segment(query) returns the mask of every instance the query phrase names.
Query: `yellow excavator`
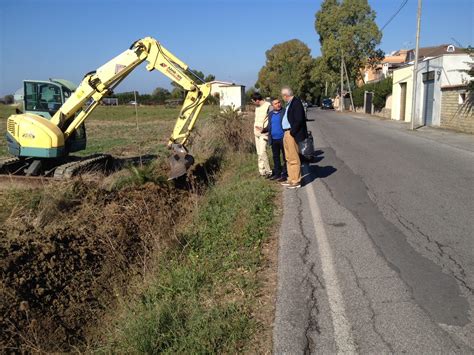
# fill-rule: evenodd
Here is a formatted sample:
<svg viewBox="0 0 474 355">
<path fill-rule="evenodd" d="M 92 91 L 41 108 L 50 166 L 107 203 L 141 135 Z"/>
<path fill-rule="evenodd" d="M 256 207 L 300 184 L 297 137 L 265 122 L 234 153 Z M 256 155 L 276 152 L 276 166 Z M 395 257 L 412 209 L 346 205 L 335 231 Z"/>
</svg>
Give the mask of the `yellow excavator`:
<svg viewBox="0 0 474 355">
<path fill-rule="evenodd" d="M 30 81 L 24 83 L 24 113 L 18 112 L 7 119 L 7 136 L 8 152 L 16 157 L 0 162 L 0 173 L 34 176 L 41 175 L 59 178 L 72 176 L 90 166 L 99 164 L 111 157 L 99 154 L 86 158 L 71 157 L 70 153 L 86 149 L 86 137 L 84 123 L 103 98 L 112 94 L 115 87 L 143 62 L 147 61 L 146 69 L 149 71 L 158 70 L 184 89 L 187 93 L 167 146 L 172 153 L 169 159 L 171 167 L 170 178 L 176 178 L 185 174 L 194 161 L 193 157 L 188 154 L 185 144 L 195 124 L 204 103 L 210 94 L 211 89 L 210 84 L 204 82 L 190 70 L 188 66 L 165 48 L 155 38 L 147 37 L 135 42 L 126 50 L 93 72 L 87 73 L 78 87 L 73 91 L 58 79 L 50 82 Z"/>
</svg>

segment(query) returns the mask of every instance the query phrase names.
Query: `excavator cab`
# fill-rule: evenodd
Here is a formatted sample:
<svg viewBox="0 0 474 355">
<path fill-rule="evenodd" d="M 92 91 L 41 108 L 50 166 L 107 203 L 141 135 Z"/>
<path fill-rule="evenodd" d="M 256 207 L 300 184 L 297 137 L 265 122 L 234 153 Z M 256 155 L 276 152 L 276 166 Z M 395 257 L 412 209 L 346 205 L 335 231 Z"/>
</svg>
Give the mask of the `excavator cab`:
<svg viewBox="0 0 474 355">
<path fill-rule="evenodd" d="M 52 117 L 62 105 L 67 97 L 69 97 L 71 93 L 67 88 L 64 88 L 60 85 L 53 82 L 41 81 L 24 81 L 24 106 L 25 112 L 33 113 L 48 119 Z"/>
<path fill-rule="evenodd" d="M 50 81 L 26 80 L 23 83 L 23 108 L 26 113 L 33 113 L 50 120 L 77 87 L 74 84 L 68 81 L 61 79 L 51 79 Z"/>
<path fill-rule="evenodd" d="M 68 98 L 72 96 L 77 87 L 74 83 L 63 79 L 50 79 L 49 81 L 31 80 L 27 80 L 23 81 L 23 89 L 17 102 L 24 113 L 29 113 L 37 115 L 50 120 L 61 107 Z M 73 152 L 84 150 L 86 147 L 86 129 L 84 124 L 81 124 L 66 143 L 64 151 L 64 155 Z M 9 152 L 16 156 L 20 155 L 18 147 L 14 144 L 9 144 Z"/>
</svg>

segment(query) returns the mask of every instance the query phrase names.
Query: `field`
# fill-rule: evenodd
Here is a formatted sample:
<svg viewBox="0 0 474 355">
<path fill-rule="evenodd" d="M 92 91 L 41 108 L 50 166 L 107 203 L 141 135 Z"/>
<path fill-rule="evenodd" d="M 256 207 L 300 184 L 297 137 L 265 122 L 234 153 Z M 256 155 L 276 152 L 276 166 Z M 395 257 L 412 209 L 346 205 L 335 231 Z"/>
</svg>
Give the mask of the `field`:
<svg viewBox="0 0 474 355">
<path fill-rule="evenodd" d="M 272 277 L 269 271 L 275 246 L 270 238 L 276 216 L 274 187 L 257 176 L 249 138 L 244 132 L 251 132 L 251 117 L 232 116 L 232 126 L 211 107 L 205 107 L 191 147 L 198 160 L 186 181 L 168 182 L 163 159 L 142 167 L 132 168 L 107 176 L 95 176 L 47 186 L 41 189 L 16 189 L 0 190 L 0 264 L 1 268 L 0 303 L 1 352 L 51 352 L 94 351 L 128 353 L 145 352 L 252 352 L 271 347 L 272 297 Z M 139 107 L 138 131 L 133 107 L 100 107 L 87 123 L 89 146 L 85 154 L 100 152 L 129 156 L 152 153 L 165 157 L 164 147 L 179 110 L 159 107 Z M 0 107 L 2 128 L 11 108 Z"/>
<path fill-rule="evenodd" d="M 166 143 L 179 112 L 179 108 L 167 108 L 163 106 L 138 106 L 138 119 L 135 113 L 135 108 L 131 106 L 98 106 L 86 122 L 88 141 L 87 149 L 78 155 L 85 155 L 103 152 L 119 155 L 132 156 L 143 154 L 153 154 L 164 153 Z M 0 104 L 0 131 L 6 133 L 6 119 L 15 112 L 13 107 Z M 216 106 L 204 106 L 201 116 L 204 121 L 211 114 L 216 112 Z M 0 157 L 8 156 L 3 133 L 0 145 Z"/>
</svg>

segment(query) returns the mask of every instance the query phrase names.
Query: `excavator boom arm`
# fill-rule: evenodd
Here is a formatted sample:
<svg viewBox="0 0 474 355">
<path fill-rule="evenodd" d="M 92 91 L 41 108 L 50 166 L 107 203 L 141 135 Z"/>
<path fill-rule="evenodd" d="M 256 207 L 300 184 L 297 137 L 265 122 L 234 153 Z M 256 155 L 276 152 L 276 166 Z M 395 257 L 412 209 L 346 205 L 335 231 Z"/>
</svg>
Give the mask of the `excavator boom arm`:
<svg viewBox="0 0 474 355">
<path fill-rule="evenodd" d="M 150 37 L 146 37 L 133 43 L 131 47 L 108 62 L 93 72 L 86 74 L 80 85 L 74 93 L 61 107 L 52 118 L 51 122 L 59 127 L 63 131 L 66 141 L 90 115 L 102 98 L 112 93 L 114 88 L 144 61 L 148 62 L 146 66 L 148 71 L 158 70 L 188 92 L 168 143 L 169 147 L 173 144 L 184 144 L 193 128 L 204 103 L 210 93 L 210 84 L 206 83 L 197 84 L 191 76 L 187 65 L 161 45 L 158 41 Z"/>
</svg>

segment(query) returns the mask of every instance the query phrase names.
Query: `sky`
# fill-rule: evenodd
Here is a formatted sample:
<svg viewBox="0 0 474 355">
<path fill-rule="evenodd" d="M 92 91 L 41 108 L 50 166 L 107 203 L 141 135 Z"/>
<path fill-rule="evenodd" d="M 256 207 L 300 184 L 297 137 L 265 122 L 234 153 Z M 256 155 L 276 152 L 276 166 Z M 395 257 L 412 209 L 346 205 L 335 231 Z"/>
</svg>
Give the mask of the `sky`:
<svg viewBox="0 0 474 355">
<path fill-rule="evenodd" d="M 208 74 L 214 74 L 218 80 L 230 81 L 250 87 L 255 84 L 259 70 L 265 63 L 265 52 L 274 45 L 295 38 L 299 39 L 309 46 L 314 57 L 320 55 L 319 38 L 314 28 L 315 13 L 320 9 L 321 0 L 154 0 L 0 0 L 0 97 L 15 92 L 25 79 L 46 80 L 50 78 L 64 78 L 79 84 L 84 74 L 97 68 L 125 50 L 137 39 L 149 36 L 156 38 L 165 47 L 192 68 Z M 464 46 L 473 45 L 474 31 L 474 0 L 423 0 L 420 46 L 428 46 L 458 42 Z M 417 0 L 408 0 L 407 4 L 384 30 L 380 48 L 387 53 L 404 48 L 415 48 Z M 151 93 L 157 86 L 170 88 L 169 80 L 158 72 L 148 73 L 144 63 L 116 88 L 116 92 L 137 90 L 141 93 Z M 380 29 L 400 7 L 403 0 L 369 0 L 369 4 L 377 13 L 376 21 Z"/>
</svg>

